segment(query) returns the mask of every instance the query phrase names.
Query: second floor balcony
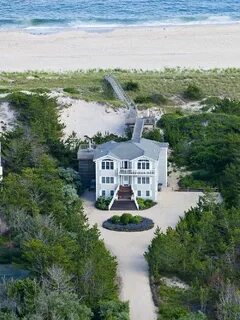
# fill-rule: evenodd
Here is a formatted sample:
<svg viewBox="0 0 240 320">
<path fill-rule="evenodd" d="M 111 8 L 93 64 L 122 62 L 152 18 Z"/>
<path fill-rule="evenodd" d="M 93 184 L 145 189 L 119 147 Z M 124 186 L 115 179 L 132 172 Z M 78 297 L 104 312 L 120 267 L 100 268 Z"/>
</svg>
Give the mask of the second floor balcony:
<svg viewBox="0 0 240 320">
<path fill-rule="evenodd" d="M 154 176 L 155 174 L 155 169 L 137 169 L 127 168 L 129 169 L 124 168 L 120 168 L 118 172 L 120 174 L 118 175 L 123 175 L 142 176 L 146 175 L 147 176 Z"/>
</svg>

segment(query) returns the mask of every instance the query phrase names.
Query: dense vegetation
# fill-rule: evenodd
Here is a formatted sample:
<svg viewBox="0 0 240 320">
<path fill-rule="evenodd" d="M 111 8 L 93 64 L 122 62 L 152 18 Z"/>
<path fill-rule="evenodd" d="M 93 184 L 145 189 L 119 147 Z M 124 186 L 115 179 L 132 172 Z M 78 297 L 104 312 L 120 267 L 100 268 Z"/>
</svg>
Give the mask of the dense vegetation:
<svg viewBox="0 0 240 320">
<path fill-rule="evenodd" d="M 158 230 L 146 254 L 150 269 L 151 277 L 156 299 L 160 305 L 159 312 L 160 319 L 201 319 L 238 320 L 240 313 L 240 283 L 239 279 L 240 247 L 239 237 L 240 233 L 240 114 L 240 102 L 227 99 L 212 98 L 205 101 L 204 110 L 208 109 L 210 112 L 186 116 L 179 113 L 170 114 L 163 116 L 159 124 L 164 131 L 165 139 L 170 142 L 173 149 L 172 159 L 179 166 L 183 166 L 194 173 L 183 178 L 182 183 L 186 185 L 197 184 L 218 187 L 224 199 L 223 203 L 216 204 L 210 193 L 201 199 L 197 207 L 190 209 L 177 225 L 175 229 L 169 227 L 166 233 Z M 163 275 L 170 277 L 176 276 L 190 285 L 184 289 L 177 287 L 168 287 L 162 280 Z M 203 314 L 196 314 L 199 309 Z"/>
<path fill-rule="evenodd" d="M 166 98 L 176 95 L 182 95 L 191 83 L 200 89 L 203 94 L 207 96 L 225 96 L 236 99 L 240 99 L 240 69 L 210 70 L 166 69 L 162 71 L 135 71 L 129 72 L 129 70 L 105 70 L 81 72 L 56 73 L 38 72 L 16 73 L 0 73 L 0 92 L 3 93 L 13 90 L 14 91 L 24 90 L 36 92 L 47 92 L 53 89 L 65 88 L 65 92 L 73 96 L 88 100 L 103 102 L 108 102 L 117 106 L 121 104 L 115 97 L 104 90 L 103 85 L 103 76 L 109 73 L 113 73 L 119 80 L 124 87 L 131 90 L 127 91 L 134 100 L 138 97 L 154 97 L 155 93 L 158 103 L 163 96 Z M 156 104 L 153 100 L 151 103 Z"/>
<path fill-rule="evenodd" d="M 203 98 L 203 94 L 200 88 L 197 86 L 193 84 L 189 84 L 187 88 L 184 90 L 183 95 L 186 99 L 195 100 L 201 100 Z"/>
<path fill-rule="evenodd" d="M 4 262 L 14 262 L 31 272 L 28 278 L 0 284 L 0 319 L 57 319 L 61 320 L 70 319 L 78 320 L 97 319 L 123 319 L 128 320 L 128 305 L 118 301 L 118 290 L 116 280 L 116 261 L 106 249 L 96 227 L 90 227 L 84 214 L 82 203 L 78 195 L 81 191 L 81 185 L 78 175 L 74 170 L 75 161 L 73 156 L 75 151 L 71 142 L 62 143 L 62 127 L 59 123 L 56 100 L 43 96 L 14 93 L 7 98 L 17 114 L 17 125 L 13 131 L 5 134 L 1 137 L 5 175 L 1 185 L 0 202 L 0 214 L 7 224 L 9 230 L 5 237 L 4 248 L 5 258 Z M 17 251 L 16 258 L 12 257 L 12 247 Z M 9 261 L 7 261 L 6 253 L 9 247 Z"/>
<path fill-rule="evenodd" d="M 193 175 L 195 179 L 210 182 L 214 186 L 218 187 L 226 200 L 228 206 L 240 206 L 240 187 L 239 183 L 240 173 L 240 118 L 237 113 L 240 111 L 234 111 L 230 114 L 224 111 L 222 104 L 214 107 L 213 112 L 204 113 L 188 116 L 182 116 L 178 114 L 168 114 L 163 116 L 158 124 L 164 129 L 166 141 L 169 141 L 174 151 L 172 155 L 175 162 L 178 166 L 185 166 L 188 170 L 193 171 Z M 230 102 L 226 98 L 223 103 L 227 106 Z M 231 102 L 234 106 L 239 106 L 239 102 Z"/>
</svg>

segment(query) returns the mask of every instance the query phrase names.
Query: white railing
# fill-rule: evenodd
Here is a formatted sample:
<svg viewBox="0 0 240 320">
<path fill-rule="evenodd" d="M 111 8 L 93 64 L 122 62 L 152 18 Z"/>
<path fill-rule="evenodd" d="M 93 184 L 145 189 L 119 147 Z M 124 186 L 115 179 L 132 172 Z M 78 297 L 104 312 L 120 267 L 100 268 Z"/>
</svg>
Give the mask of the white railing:
<svg viewBox="0 0 240 320">
<path fill-rule="evenodd" d="M 118 185 L 115 191 L 111 201 L 108 207 L 108 210 L 110 210 L 115 200 L 116 200 L 118 191 L 119 191 L 120 185 Z"/>
<path fill-rule="evenodd" d="M 120 168 L 119 171 L 119 175 L 155 175 L 155 169 L 143 169 L 145 170 L 126 169 Z"/>
<path fill-rule="evenodd" d="M 137 200 L 137 196 L 135 194 L 134 190 L 132 190 L 133 194 L 131 198 L 131 200 L 133 200 L 137 208 L 137 210 L 139 210 L 139 206 Z"/>
</svg>

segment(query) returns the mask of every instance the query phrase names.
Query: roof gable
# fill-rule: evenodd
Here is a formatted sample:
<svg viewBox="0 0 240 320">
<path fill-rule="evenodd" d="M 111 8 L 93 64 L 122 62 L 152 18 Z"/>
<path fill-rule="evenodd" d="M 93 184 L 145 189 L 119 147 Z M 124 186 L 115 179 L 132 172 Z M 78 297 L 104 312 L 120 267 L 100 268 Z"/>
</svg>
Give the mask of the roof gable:
<svg viewBox="0 0 240 320">
<path fill-rule="evenodd" d="M 142 156 L 146 156 L 146 157 L 154 160 L 158 160 L 161 148 L 167 148 L 169 144 L 165 143 L 160 143 L 155 141 L 142 138 L 138 142 L 131 140 L 124 142 L 119 142 L 119 143 L 112 141 L 103 144 L 98 146 L 94 151 L 94 160 L 101 158 L 105 156 L 109 156 L 113 158 L 122 160 L 126 159 L 131 160 L 138 158 Z"/>
</svg>

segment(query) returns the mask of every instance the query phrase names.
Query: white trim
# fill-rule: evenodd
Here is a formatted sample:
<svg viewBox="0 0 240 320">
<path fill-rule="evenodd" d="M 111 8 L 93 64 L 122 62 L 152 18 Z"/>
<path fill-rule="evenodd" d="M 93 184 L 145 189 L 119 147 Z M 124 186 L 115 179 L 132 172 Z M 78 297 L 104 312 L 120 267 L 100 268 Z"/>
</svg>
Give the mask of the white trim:
<svg viewBox="0 0 240 320">
<path fill-rule="evenodd" d="M 121 159 L 113 157 L 114 156 L 107 155 L 105 155 L 96 159 L 93 159 L 94 162 L 101 161 L 99 160 L 103 161 L 100 159 L 105 159 L 103 158 L 107 159 L 110 159 L 118 161 L 122 160 Z"/>
<path fill-rule="evenodd" d="M 157 160 L 150 157 L 144 156 L 146 155 L 142 155 L 138 157 L 131 160 L 147 160 L 151 161 L 158 162 L 159 156 Z"/>
<path fill-rule="evenodd" d="M 152 197 L 152 191 L 150 190 L 146 190 L 145 192 L 145 196 L 148 197 Z M 147 192 L 149 192 L 149 195 L 147 195 Z"/>
<path fill-rule="evenodd" d="M 151 183 L 150 177 L 146 176 L 137 176 L 137 184 L 140 185 L 150 185 Z M 149 179 L 149 182 L 146 182 L 146 179 Z M 143 183 L 143 179 L 145 179 L 145 183 Z M 140 183 L 139 181 L 140 178 Z"/>
</svg>

